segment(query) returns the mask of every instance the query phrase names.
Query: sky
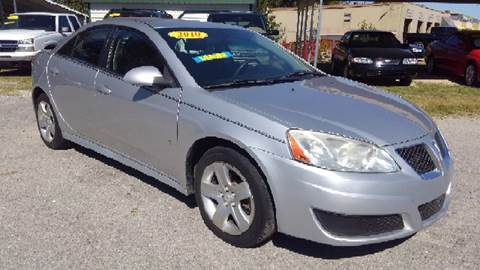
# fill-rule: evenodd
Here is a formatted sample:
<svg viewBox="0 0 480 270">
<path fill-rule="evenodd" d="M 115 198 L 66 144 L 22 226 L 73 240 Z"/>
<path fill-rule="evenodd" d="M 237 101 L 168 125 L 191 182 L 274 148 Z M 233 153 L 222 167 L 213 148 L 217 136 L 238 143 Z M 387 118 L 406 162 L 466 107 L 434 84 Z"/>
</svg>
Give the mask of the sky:
<svg viewBox="0 0 480 270">
<path fill-rule="evenodd" d="M 442 10 L 450 10 L 453 12 L 463 13 L 463 14 L 471 16 L 480 19 L 480 4 L 458 4 L 438 3 L 419 3 L 424 5 L 435 9 Z"/>
</svg>

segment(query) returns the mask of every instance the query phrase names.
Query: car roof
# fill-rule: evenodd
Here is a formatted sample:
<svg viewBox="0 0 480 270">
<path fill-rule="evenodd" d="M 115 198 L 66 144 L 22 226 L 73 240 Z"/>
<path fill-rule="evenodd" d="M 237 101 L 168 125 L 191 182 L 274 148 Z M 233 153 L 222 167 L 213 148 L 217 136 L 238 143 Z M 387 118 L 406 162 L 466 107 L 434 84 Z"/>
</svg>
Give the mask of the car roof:
<svg viewBox="0 0 480 270">
<path fill-rule="evenodd" d="M 217 12 L 211 14 L 213 15 L 259 15 L 258 13 L 247 11 L 221 11 L 223 12 Z"/>
<path fill-rule="evenodd" d="M 135 17 L 129 18 L 115 18 L 108 20 L 100 21 L 91 25 L 111 24 L 116 22 L 121 25 L 127 25 L 130 23 L 141 23 L 146 24 L 153 28 L 157 29 L 164 28 L 209 28 L 232 29 L 243 29 L 243 28 L 236 26 L 224 24 L 216 23 L 183 20 L 173 19 L 151 18 Z"/>
<path fill-rule="evenodd" d="M 348 31 L 353 34 L 354 33 L 384 33 L 393 34 L 393 33 L 388 31 L 372 30 L 367 30 L 359 29 L 361 30 L 356 30 Z"/>
<path fill-rule="evenodd" d="M 14 13 L 14 15 L 37 15 L 54 16 L 75 16 L 75 14 L 71 13 L 57 13 L 39 12 L 24 12 L 20 13 Z"/>
</svg>

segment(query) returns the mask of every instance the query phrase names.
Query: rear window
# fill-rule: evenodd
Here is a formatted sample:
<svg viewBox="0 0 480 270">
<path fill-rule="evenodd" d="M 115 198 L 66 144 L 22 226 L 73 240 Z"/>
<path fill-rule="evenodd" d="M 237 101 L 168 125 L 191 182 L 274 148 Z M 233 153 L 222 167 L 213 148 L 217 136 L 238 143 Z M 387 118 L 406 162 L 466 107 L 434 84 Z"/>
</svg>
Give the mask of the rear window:
<svg viewBox="0 0 480 270">
<path fill-rule="evenodd" d="M 82 61 L 93 65 L 97 65 L 101 57 L 102 52 L 107 42 L 110 32 L 110 28 L 96 28 L 83 32 L 77 36 L 75 44 L 73 47 L 71 55 L 72 57 Z"/>
</svg>

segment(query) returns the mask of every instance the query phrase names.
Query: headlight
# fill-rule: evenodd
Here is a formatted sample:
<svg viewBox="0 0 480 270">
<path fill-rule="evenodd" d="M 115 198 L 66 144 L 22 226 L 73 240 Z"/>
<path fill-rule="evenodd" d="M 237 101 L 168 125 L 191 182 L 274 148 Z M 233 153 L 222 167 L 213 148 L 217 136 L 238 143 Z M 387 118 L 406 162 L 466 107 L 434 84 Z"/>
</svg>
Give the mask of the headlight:
<svg viewBox="0 0 480 270">
<path fill-rule="evenodd" d="M 354 57 L 352 60 L 353 63 L 362 64 L 373 64 L 373 60 L 369 58 L 365 57 Z"/>
<path fill-rule="evenodd" d="M 403 64 L 406 65 L 417 65 L 418 62 L 417 58 L 406 58 L 404 59 L 403 60 Z"/>
<path fill-rule="evenodd" d="M 398 165 L 386 151 L 372 144 L 342 137 L 323 133 L 299 130 L 290 130 L 288 133 L 288 140 L 291 152 L 294 159 L 301 162 L 318 167 L 329 170 L 348 172 L 375 173 L 390 173 L 400 171 Z"/>
<path fill-rule="evenodd" d="M 25 45 L 33 45 L 34 43 L 34 39 L 26 39 L 24 40 L 19 40 L 18 44 Z"/>
</svg>

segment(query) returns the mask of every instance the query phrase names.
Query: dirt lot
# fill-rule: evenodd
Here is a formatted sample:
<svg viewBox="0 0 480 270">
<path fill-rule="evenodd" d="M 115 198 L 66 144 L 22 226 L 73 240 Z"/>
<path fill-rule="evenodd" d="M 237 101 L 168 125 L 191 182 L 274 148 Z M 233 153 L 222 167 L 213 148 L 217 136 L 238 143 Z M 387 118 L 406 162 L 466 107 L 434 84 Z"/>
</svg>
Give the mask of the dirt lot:
<svg viewBox="0 0 480 270">
<path fill-rule="evenodd" d="M 254 267 L 276 269 L 478 269 L 480 264 L 480 169 L 478 162 L 480 155 L 480 119 L 464 118 L 448 118 L 437 121 L 451 145 L 456 165 L 456 172 L 453 203 L 448 216 L 433 226 L 408 239 L 372 246 L 353 248 L 335 248 L 279 235 L 261 248 L 247 250 L 237 249 L 222 242 L 206 229 L 191 198 L 184 198 L 180 194 L 148 177 L 84 149 L 78 148 L 65 151 L 51 151 L 44 146 L 37 135 L 33 113 L 28 96 L 0 96 L 0 269 L 176 269 L 180 268 L 199 269 L 250 269 Z"/>
</svg>

